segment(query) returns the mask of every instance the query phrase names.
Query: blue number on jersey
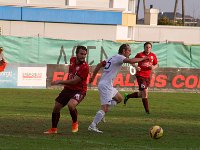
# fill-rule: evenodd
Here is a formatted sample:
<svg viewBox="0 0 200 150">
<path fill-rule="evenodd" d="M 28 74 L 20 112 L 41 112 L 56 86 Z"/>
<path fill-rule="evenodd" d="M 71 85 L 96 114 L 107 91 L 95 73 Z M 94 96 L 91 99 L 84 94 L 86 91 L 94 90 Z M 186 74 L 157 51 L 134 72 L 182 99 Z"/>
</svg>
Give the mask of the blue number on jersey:
<svg viewBox="0 0 200 150">
<path fill-rule="evenodd" d="M 111 62 L 110 62 L 112 58 L 110 58 L 106 64 L 107 65 L 103 68 L 105 69 L 109 69 L 110 65 L 111 67 Z"/>
</svg>

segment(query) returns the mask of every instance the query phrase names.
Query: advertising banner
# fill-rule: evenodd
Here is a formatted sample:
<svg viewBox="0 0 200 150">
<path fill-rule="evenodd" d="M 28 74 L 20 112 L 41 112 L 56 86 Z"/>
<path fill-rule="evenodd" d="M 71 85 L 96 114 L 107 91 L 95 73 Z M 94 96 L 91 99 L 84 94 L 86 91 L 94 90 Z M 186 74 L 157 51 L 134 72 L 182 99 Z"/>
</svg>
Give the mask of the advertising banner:
<svg viewBox="0 0 200 150">
<path fill-rule="evenodd" d="M 200 69 L 196 69 L 176 68 L 157 68 L 151 75 L 151 81 L 149 89 L 151 91 L 182 91 L 195 92 L 200 91 Z M 124 66 L 120 72 L 117 75 L 113 83 L 114 87 L 118 88 L 120 90 L 137 90 L 138 86 L 136 78 L 134 74 L 135 74 L 135 70 L 132 66 L 131 68 L 128 66 Z M 68 75 L 67 71 L 68 67 L 65 65 L 47 65 L 47 88 L 54 88 L 50 85 L 51 81 L 60 80 L 66 80 Z M 96 76 L 96 77 L 93 82 L 94 83 L 88 84 L 88 89 L 93 89 L 97 88 L 98 83 L 101 77 L 101 70 Z M 90 73 L 94 71 L 95 66 L 90 66 Z M 88 76 L 88 80 L 89 82 L 90 75 Z"/>
<path fill-rule="evenodd" d="M 0 88 L 16 88 L 17 86 L 17 67 L 19 66 L 12 64 L 14 65 L 10 64 L 7 64 L 7 65 L 4 71 L 2 72 L 0 72 Z"/>
<path fill-rule="evenodd" d="M 46 65 L 25 64 L 12 64 L 8 63 L 4 71 L 2 72 L 0 72 L 0 88 L 46 88 Z"/>
<path fill-rule="evenodd" d="M 18 67 L 18 82 L 17 86 L 32 87 L 46 87 L 46 67 Z"/>
</svg>

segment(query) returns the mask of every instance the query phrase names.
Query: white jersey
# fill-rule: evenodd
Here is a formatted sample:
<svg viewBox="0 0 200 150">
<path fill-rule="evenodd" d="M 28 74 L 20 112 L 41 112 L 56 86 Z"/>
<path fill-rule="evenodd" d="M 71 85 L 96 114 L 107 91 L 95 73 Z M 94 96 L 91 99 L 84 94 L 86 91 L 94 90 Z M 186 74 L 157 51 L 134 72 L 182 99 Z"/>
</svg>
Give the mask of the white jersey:
<svg viewBox="0 0 200 150">
<path fill-rule="evenodd" d="M 105 83 L 110 84 L 112 85 L 113 83 L 113 81 L 116 77 L 118 73 L 121 69 L 122 67 L 123 61 L 126 57 L 122 55 L 118 54 L 116 55 L 115 55 L 111 57 L 106 60 L 106 66 L 104 68 L 103 73 L 101 78 L 100 83 L 101 84 Z"/>
</svg>

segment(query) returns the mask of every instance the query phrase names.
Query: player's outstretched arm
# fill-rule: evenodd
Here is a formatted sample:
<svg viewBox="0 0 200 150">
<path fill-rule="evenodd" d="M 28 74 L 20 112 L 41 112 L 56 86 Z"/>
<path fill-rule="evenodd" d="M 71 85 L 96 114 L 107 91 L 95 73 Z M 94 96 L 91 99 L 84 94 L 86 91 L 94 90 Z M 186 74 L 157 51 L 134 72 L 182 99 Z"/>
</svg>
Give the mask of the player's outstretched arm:
<svg viewBox="0 0 200 150">
<path fill-rule="evenodd" d="M 146 55 L 145 57 L 141 58 L 134 58 L 130 59 L 128 58 L 124 59 L 124 61 L 122 62 L 127 63 L 133 64 L 141 61 L 143 61 L 149 59 Z"/>
<path fill-rule="evenodd" d="M 91 77 L 90 76 L 89 83 L 92 83 L 96 76 L 96 75 L 98 72 L 103 66 L 101 62 L 98 64 L 97 65 L 94 70 Z"/>
</svg>

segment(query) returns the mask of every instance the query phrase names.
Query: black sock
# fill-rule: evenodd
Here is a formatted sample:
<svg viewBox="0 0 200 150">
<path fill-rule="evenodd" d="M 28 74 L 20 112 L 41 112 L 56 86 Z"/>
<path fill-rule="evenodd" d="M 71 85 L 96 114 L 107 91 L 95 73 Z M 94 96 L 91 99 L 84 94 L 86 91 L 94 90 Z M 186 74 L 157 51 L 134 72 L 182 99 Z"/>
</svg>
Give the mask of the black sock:
<svg viewBox="0 0 200 150">
<path fill-rule="evenodd" d="M 138 92 L 133 92 L 135 93 L 129 94 L 127 96 L 128 100 L 130 98 L 138 98 Z"/>
<path fill-rule="evenodd" d="M 143 105 L 145 109 L 146 113 L 150 113 L 149 112 L 148 99 L 146 98 L 142 98 Z"/>
<path fill-rule="evenodd" d="M 78 113 L 76 107 L 74 110 L 70 110 L 70 113 L 73 123 L 77 122 L 77 117 Z"/>
<path fill-rule="evenodd" d="M 58 113 L 56 113 L 52 112 L 52 128 L 57 128 L 57 125 L 59 121 L 60 116 L 60 112 Z"/>
</svg>

